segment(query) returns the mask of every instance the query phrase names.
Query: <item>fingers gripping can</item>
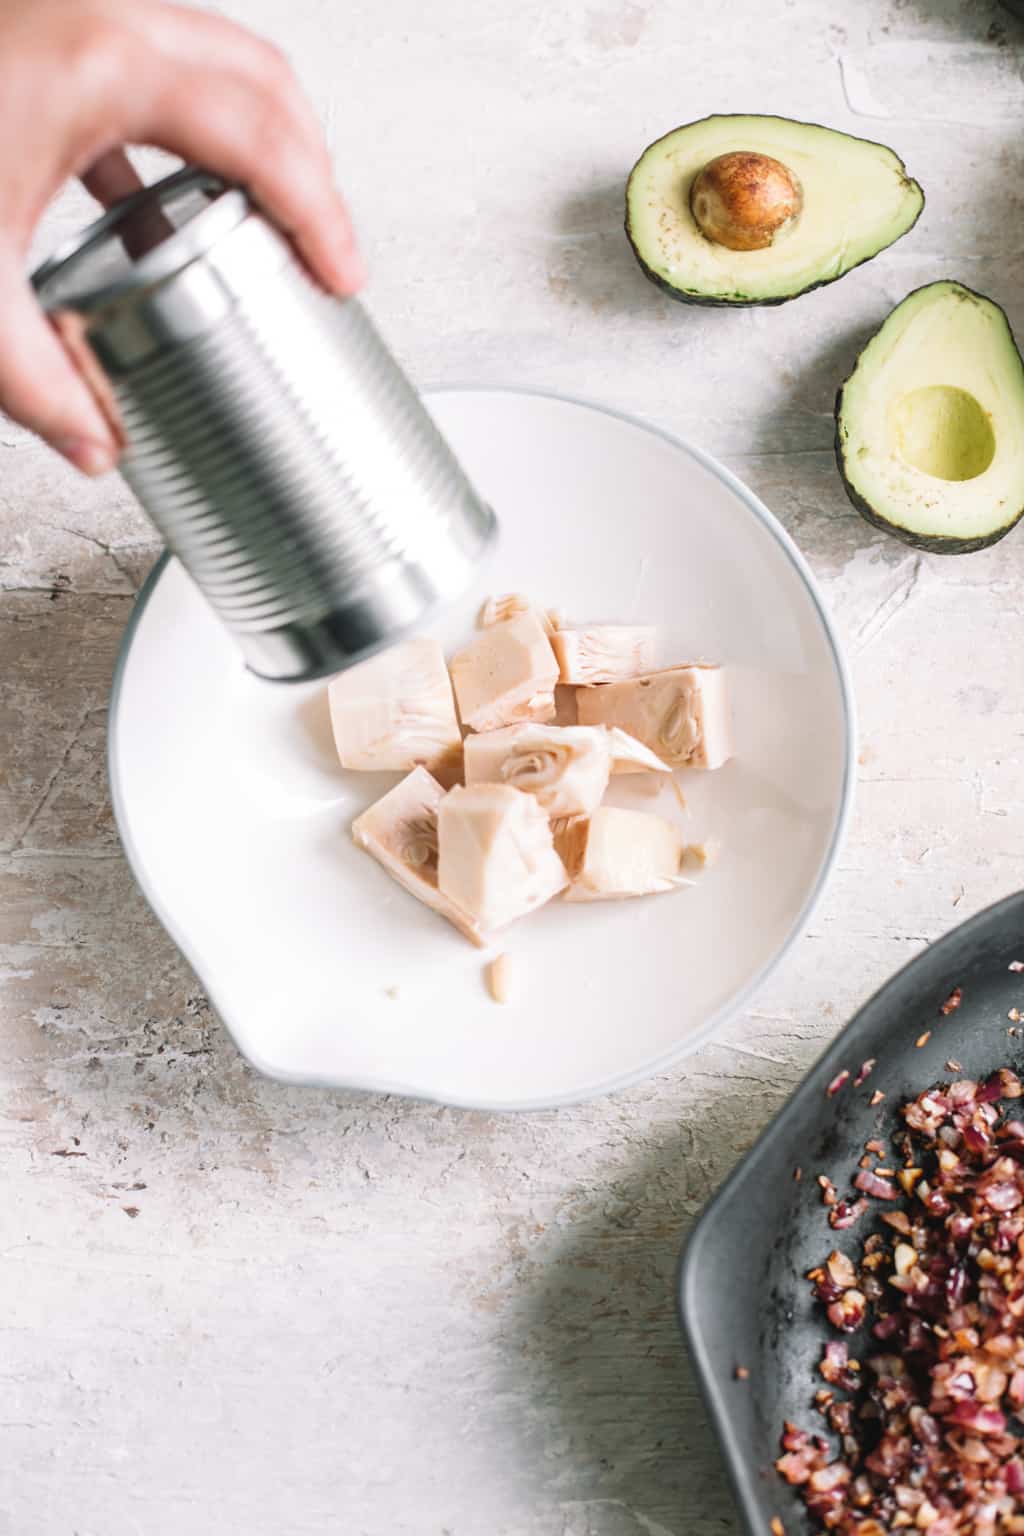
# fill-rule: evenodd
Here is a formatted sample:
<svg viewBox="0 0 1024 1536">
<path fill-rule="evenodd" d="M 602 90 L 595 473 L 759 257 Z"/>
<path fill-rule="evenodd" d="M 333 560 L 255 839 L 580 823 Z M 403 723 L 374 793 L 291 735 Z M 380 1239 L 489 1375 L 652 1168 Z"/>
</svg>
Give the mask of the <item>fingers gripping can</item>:
<svg viewBox="0 0 1024 1536">
<path fill-rule="evenodd" d="M 188 167 L 117 205 L 36 272 L 33 286 L 124 437 L 122 472 L 164 538 L 236 639 L 251 670 L 270 679 L 304 680 L 338 670 L 386 643 L 466 588 L 497 527 L 492 510 L 482 501 L 359 301 L 332 297 L 318 288 L 287 241 L 237 187 Z"/>
</svg>

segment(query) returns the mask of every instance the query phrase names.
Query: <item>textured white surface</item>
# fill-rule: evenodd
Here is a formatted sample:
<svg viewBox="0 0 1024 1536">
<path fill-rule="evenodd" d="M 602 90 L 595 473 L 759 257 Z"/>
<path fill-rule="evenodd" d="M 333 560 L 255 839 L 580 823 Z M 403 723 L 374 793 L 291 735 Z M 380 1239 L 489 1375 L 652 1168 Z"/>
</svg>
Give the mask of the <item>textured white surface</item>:
<svg viewBox="0 0 1024 1536">
<path fill-rule="evenodd" d="M 117 484 L 84 485 L 13 428 L 0 427 L 0 944 L 0 1150 L 0 1531 L 5 1536 L 309 1536 L 703 1536 L 734 1528 L 732 1510 L 677 1338 L 670 1291 L 680 1232 L 838 1025 L 886 974 L 957 920 L 1021 884 L 1024 696 L 1020 663 L 1024 533 L 962 561 L 919 556 L 870 532 L 847 507 L 830 455 L 832 395 L 867 334 L 912 286 L 953 275 L 996 298 L 1024 334 L 1024 144 L 1012 81 L 1024 60 L 1024 29 L 986 0 L 863 0 L 840 11 L 817 0 L 735 0 L 590 0 L 413 4 L 411 0 L 239 0 L 233 9 L 289 47 L 325 114 L 373 267 L 372 308 L 418 380 L 505 382 L 564 388 L 645 414 L 727 458 L 795 533 L 823 582 L 850 649 L 863 727 L 858 805 L 846 853 L 811 931 L 747 1016 L 684 1068 L 615 1099 L 564 1112 L 507 1119 L 280 1088 L 244 1070 L 131 884 L 111 830 L 102 752 L 106 696 L 117 639 L 155 546 L 146 523 Z M 637 273 L 619 230 L 623 179 L 639 148 L 668 127 L 714 110 L 778 110 L 885 138 L 902 154 L 930 198 L 919 226 L 901 245 L 838 284 L 775 312 L 692 311 L 663 300 Z M 85 200 L 70 196 L 51 216 L 39 249 L 81 218 Z"/>
</svg>

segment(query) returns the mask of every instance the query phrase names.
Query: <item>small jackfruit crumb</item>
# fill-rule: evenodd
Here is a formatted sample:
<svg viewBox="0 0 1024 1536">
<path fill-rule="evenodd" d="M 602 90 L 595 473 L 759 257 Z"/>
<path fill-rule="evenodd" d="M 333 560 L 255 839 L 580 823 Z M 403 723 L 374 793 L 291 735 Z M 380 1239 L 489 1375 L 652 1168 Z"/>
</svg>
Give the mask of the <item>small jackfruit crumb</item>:
<svg viewBox="0 0 1024 1536">
<path fill-rule="evenodd" d="M 503 1005 L 508 1002 L 510 986 L 510 955 L 503 953 L 491 961 L 485 968 L 485 981 L 489 994 L 494 1002 Z"/>
<path fill-rule="evenodd" d="M 682 788 L 674 774 L 671 777 L 672 788 L 680 807 L 684 812 L 688 810 L 687 802 Z"/>
<path fill-rule="evenodd" d="M 718 850 L 718 844 L 712 841 L 703 842 L 686 845 L 683 850 L 680 868 L 693 871 L 703 869 L 714 863 Z"/>
</svg>

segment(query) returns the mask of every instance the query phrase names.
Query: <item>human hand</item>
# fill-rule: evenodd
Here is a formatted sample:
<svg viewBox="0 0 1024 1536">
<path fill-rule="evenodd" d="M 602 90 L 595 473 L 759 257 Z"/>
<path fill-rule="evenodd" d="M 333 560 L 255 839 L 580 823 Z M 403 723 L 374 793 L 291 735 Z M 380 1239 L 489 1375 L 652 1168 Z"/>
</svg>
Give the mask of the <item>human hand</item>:
<svg viewBox="0 0 1024 1536">
<path fill-rule="evenodd" d="M 8 146 L 0 164 L 0 410 L 40 435 L 87 475 L 113 468 L 120 450 L 107 420 L 36 301 L 23 271 L 32 233 L 47 203 L 69 177 L 79 176 L 92 194 L 107 206 L 140 186 L 122 145 L 157 145 L 245 187 L 297 247 L 313 274 L 329 289 L 346 295 L 359 288 L 364 274 L 346 211 L 334 184 L 327 148 L 315 116 L 284 57 L 270 44 L 221 17 L 158 0 L 0 0 L 0 144 Z"/>
</svg>

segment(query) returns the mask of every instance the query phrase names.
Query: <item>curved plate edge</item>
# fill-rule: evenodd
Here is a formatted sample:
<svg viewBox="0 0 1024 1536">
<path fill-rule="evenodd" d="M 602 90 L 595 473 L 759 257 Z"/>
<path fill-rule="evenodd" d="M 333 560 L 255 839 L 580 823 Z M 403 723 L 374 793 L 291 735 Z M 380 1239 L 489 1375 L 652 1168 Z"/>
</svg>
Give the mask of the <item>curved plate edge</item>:
<svg viewBox="0 0 1024 1536">
<path fill-rule="evenodd" d="M 142 856 L 132 840 L 117 765 L 118 722 L 123 680 L 134 637 L 149 602 L 172 557 L 165 549 L 140 590 L 119 647 L 112 680 L 107 729 L 108 777 L 115 820 L 128 864 L 147 904 L 196 975 L 210 1003 L 240 1053 L 262 1075 L 291 1085 L 392 1095 L 454 1108 L 498 1113 L 542 1111 L 577 1104 L 625 1090 L 672 1067 L 695 1052 L 753 998 L 795 946 L 820 900 L 843 845 L 852 807 L 857 732 L 854 696 L 849 672 L 835 629 L 805 556 L 775 516 L 743 482 L 716 459 L 678 435 L 637 416 L 582 397 L 536 388 L 455 383 L 423 389 L 424 397 L 456 393 L 510 395 L 553 400 L 600 413 L 647 432 L 688 455 L 728 487 L 778 543 L 801 578 L 822 626 L 840 683 L 845 739 L 843 782 L 830 842 L 812 889 L 776 955 L 686 1041 L 620 1076 L 589 1084 L 569 1094 L 515 1101 L 481 1101 L 454 1096 L 439 1097 L 410 1084 L 376 1079 L 345 1079 L 290 1073 L 243 1048 L 230 1008 L 218 1001 L 216 989 L 195 965 L 187 942 L 156 895 Z"/>
</svg>

